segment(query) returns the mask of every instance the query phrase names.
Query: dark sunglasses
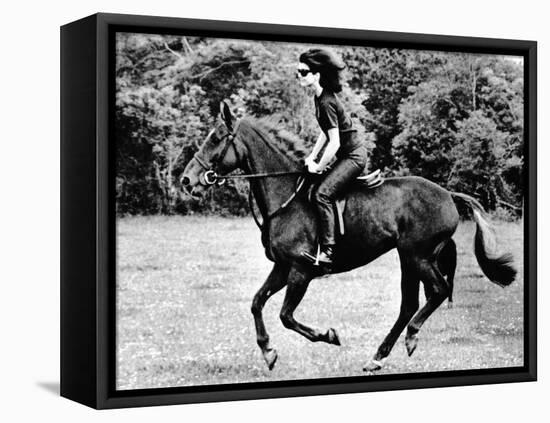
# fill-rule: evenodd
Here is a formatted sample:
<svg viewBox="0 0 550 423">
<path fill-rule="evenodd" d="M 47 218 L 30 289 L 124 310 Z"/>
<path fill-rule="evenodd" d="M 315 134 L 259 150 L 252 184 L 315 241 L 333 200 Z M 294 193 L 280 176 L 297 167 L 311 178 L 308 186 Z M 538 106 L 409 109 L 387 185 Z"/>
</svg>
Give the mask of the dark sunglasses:
<svg viewBox="0 0 550 423">
<path fill-rule="evenodd" d="M 304 77 L 311 73 L 311 70 L 307 69 L 297 69 L 296 77 Z"/>
</svg>

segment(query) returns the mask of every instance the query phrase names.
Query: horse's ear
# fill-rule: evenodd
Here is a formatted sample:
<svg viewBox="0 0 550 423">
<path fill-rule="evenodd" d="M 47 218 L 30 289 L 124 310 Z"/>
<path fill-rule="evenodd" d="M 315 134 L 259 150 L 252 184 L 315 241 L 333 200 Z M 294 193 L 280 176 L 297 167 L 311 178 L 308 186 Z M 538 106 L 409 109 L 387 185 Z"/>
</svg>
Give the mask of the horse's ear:
<svg viewBox="0 0 550 423">
<path fill-rule="evenodd" d="M 220 104 L 220 115 L 229 130 L 232 131 L 234 126 L 235 118 L 231 112 L 231 111 L 228 104 L 224 101 L 223 100 Z"/>
</svg>

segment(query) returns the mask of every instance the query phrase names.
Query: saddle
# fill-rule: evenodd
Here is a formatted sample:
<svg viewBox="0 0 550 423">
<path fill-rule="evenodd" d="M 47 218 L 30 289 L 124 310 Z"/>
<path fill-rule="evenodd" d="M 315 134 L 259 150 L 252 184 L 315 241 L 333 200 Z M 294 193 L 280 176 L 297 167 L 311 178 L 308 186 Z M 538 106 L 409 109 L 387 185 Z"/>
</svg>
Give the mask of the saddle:
<svg viewBox="0 0 550 423">
<path fill-rule="evenodd" d="M 368 189 L 373 189 L 380 186 L 384 183 L 384 178 L 379 168 L 377 170 L 365 175 L 360 175 L 356 180 L 360 185 L 362 187 Z M 337 219 L 337 227 L 340 235 L 344 235 L 345 229 L 343 214 L 346 206 L 347 198 L 347 193 L 344 193 L 341 198 L 337 199 L 334 204 L 335 212 Z M 307 189 L 307 198 L 310 203 L 313 203 L 313 195 L 320 182 L 317 177 Z"/>
</svg>

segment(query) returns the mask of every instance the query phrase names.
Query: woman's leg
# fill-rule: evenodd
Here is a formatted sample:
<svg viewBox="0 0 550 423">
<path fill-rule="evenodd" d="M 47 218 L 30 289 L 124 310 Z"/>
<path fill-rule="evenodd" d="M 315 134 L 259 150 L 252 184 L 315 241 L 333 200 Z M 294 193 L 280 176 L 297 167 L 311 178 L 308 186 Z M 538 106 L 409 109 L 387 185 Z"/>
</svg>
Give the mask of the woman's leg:
<svg viewBox="0 0 550 423">
<path fill-rule="evenodd" d="M 323 246 L 333 246 L 335 243 L 335 226 L 334 203 L 343 193 L 346 187 L 355 179 L 360 175 L 364 167 L 357 159 L 347 157 L 338 160 L 319 186 L 315 194 L 314 198 L 319 217 L 320 225 L 320 244 Z"/>
</svg>

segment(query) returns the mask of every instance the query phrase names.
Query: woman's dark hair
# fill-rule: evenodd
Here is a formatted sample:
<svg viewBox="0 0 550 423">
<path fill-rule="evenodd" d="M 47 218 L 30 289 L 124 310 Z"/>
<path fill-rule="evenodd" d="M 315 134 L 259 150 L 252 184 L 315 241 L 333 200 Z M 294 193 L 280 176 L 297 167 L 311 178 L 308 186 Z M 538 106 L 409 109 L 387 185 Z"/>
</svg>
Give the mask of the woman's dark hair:
<svg viewBox="0 0 550 423">
<path fill-rule="evenodd" d="M 309 67 L 313 73 L 320 73 L 320 78 L 319 82 L 322 87 L 332 92 L 339 92 L 342 90 L 342 86 L 339 72 L 345 68 L 345 64 L 330 50 L 314 48 L 302 53 L 299 58 L 299 61 L 309 66 Z"/>
</svg>

